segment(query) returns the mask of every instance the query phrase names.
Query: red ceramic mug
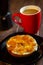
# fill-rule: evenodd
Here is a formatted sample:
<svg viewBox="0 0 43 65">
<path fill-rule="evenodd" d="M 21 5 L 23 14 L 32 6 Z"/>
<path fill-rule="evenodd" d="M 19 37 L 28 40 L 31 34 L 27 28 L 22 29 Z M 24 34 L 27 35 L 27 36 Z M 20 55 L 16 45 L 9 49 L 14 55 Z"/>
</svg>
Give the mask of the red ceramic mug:
<svg viewBox="0 0 43 65">
<path fill-rule="evenodd" d="M 41 19 L 41 8 L 39 6 L 31 5 L 27 5 L 29 6 L 25 6 L 20 9 L 20 13 L 14 13 L 12 16 L 12 20 L 17 24 L 23 27 L 24 28 L 24 32 L 27 32 L 33 34 L 37 33 L 40 27 Z M 32 11 L 33 10 L 37 10 L 35 13 L 34 11 L 29 13 L 24 12 L 26 13 L 23 12 L 30 9 Z M 21 22 L 17 21 L 15 18 L 15 16 L 18 16 L 21 20 Z"/>
</svg>

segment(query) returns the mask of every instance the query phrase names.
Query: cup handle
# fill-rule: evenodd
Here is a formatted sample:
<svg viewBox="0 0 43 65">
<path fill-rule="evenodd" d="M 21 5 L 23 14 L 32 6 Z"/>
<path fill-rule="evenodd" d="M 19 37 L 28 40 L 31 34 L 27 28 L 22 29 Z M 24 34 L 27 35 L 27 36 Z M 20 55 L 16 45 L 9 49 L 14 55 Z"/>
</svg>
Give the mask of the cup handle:
<svg viewBox="0 0 43 65">
<path fill-rule="evenodd" d="M 17 24 L 21 26 L 22 26 L 22 22 L 17 21 L 17 19 L 15 19 L 16 16 L 20 18 L 21 20 L 21 14 L 19 13 L 14 13 L 12 16 L 12 20 Z"/>
</svg>

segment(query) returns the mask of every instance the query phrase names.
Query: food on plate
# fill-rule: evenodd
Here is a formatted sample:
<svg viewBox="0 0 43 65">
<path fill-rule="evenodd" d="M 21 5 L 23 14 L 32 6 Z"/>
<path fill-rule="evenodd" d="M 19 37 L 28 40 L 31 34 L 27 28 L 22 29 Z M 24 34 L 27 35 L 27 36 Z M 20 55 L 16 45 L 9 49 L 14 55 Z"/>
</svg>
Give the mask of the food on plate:
<svg viewBox="0 0 43 65">
<path fill-rule="evenodd" d="M 13 36 L 8 39 L 6 43 L 6 46 L 9 53 L 14 56 L 19 56 L 28 55 L 34 52 L 35 51 L 37 51 L 38 47 L 37 41 L 30 35 L 15 35 L 17 36 Z"/>
</svg>

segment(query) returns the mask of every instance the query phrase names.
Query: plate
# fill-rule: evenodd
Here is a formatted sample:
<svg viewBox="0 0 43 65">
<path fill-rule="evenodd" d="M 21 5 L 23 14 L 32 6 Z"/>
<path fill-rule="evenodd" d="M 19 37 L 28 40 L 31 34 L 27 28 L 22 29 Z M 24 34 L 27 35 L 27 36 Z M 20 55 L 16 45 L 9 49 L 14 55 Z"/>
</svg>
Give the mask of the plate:
<svg viewBox="0 0 43 65">
<path fill-rule="evenodd" d="M 19 33 L 15 33 L 11 34 L 2 41 L 0 47 L 0 60 L 14 65 L 14 64 L 17 65 L 22 64 L 26 65 L 29 64 L 33 64 L 37 62 L 41 57 L 42 59 L 42 46 L 43 38 L 39 36 L 32 34 L 21 32 L 17 32 Z M 6 42 L 9 38 L 13 36 L 20 34 L 18 35 L 25 35 L 23 34 L 27 35 L 26 34 L 33 36 L 36 40 L 40 48 L 39 48 L 37 52 L 30 57 L 18 58 L 16 58 L 9 54 L 6 48 Z"/>
</svg>

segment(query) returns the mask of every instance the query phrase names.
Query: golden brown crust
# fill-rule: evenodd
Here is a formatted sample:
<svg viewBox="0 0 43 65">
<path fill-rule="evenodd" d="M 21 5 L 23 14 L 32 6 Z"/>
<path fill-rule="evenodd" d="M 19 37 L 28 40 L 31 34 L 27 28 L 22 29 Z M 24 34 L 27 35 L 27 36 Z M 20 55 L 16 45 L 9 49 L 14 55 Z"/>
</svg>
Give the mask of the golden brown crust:
<svg viewBox="0 0 43 65">
<path fill-rule="evenodd" d="M 28 35 L 17 35 L 12 37 L 7 41 L 6 45 L 7 49 L 10 54 L 14 56 L 18 56 L 30 54 L 35 51 L 37 50 L 38 45 L 36 41 L 32 36 Z"/>
</svg>

